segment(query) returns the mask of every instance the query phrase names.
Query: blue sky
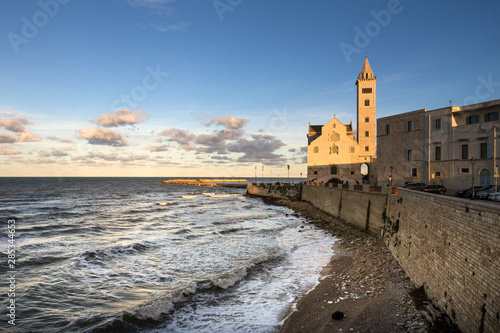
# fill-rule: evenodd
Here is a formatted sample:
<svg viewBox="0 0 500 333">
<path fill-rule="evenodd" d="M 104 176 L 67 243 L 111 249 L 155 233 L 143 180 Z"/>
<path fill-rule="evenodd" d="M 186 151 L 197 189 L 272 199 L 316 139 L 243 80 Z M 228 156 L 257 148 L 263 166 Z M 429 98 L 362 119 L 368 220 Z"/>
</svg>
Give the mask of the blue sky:
<svg viewBox="0 0 500 333">
<path fill-rule="evenodd" d="M 291 165 L 291 176 L 306 172 L 305 155 L 307 124 L 324 124 L 334 116 L 345 123 L 356 120 L 355 81 L 366 55 L 377 78 L 377 118 L 423 108 L 433 109 L 448 106 L 450 100 L 456 106 L 500 98 L 500 45 L 498 41 L 500 4 L 497 0 L 471 1 L 419 1 L 415 0 L 363 1 L 175 0 L 54 0 L 22 1 L 4 0 L 0 5 L 0 176 L 253 176 L 257 165 L 260 175 L 262 164 L 272 176 L 286 175 L 286 164 Z"/>
</svg>

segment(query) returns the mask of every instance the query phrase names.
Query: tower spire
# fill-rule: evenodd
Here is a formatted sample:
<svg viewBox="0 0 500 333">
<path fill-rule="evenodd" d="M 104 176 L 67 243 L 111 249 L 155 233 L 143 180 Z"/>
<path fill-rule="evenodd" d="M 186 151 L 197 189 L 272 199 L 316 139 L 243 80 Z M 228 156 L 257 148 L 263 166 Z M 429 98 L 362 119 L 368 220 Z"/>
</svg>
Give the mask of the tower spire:
<svg viewBox="0 0 500 333">
<path fill-rule="evenodd" d="M 362 69 L 359 75 L 359 79 L 373 79 L 373 72 L 368 61 L 367 57 L 365 57 L 365 58 Z"/>
</svg>

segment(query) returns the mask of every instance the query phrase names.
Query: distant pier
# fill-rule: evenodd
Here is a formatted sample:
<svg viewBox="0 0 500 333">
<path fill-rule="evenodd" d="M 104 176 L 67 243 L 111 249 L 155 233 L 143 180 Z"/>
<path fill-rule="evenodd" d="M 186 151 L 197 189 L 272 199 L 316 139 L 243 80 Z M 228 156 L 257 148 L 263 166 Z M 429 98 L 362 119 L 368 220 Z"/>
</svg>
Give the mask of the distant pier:
<svg viewBox="0 0 500 333">
<path fill-rule="evenodd" d="M 170 184 L 197 186 L 223 187 L 242 188 L 246 188 L 246 183 L 249 182 L 245 179 L 176 179 L 172 180 L 161 181 L 163 182 L 161 183 Z"/>
</svg>

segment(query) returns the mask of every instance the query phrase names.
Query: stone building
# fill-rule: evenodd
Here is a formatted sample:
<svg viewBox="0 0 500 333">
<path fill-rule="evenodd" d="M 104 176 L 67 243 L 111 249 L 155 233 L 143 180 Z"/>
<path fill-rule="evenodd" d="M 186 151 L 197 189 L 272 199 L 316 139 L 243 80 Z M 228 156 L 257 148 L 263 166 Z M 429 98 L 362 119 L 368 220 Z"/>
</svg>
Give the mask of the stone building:
<svg viewBox="0 0 500 333">
<path fill-rule="evenodd" d="M 391 183 L 391 175 L 393 186 L 401 185 L 407 182 L 420 182 L 428 184 L 441 184 L 453 190 L 477 185 L 495 184 L 496 164 L 500 155 L 500 147 L 498 143 L 500 124 L 499 116 L 500 112 L 500 99 L 486 102 L 461 107 L 453 106 L 432 110 L 423 109 L 416 111 L 378 119 L 377 124 L 378 131 L 377 140 L 377 176 L 380 183 L 386 184 Z"/>
<path fill-rule="evenodd" d="M 368 182 L 373 175 L 370 165 L 376 156 L 376 83 L 377 79 L 374 75 L 367 58 L 365 58 L 363 66 L 356 81 L 357 89 L 357 138 L 354 134 L 352 124 L 343 124 L 334 117 L 324 125 L 309 125 L 307 157 L 308 170 L 307 175 L 308 181 L 325 182 L 341 182 L 359 183 Z"/>
<path fill-rule="evenodd" d="M 407 182 L 421 182 L 423 178 L 427 178 L 427 172 L 425 160 L 424 144 L 425 136 L 425 115 L 426 109 L 421 109 L 416 111 L 404 113 L 378 119 L 377 124 L 377 175 L 378 185 L 401 185 Z"/>
</svg>

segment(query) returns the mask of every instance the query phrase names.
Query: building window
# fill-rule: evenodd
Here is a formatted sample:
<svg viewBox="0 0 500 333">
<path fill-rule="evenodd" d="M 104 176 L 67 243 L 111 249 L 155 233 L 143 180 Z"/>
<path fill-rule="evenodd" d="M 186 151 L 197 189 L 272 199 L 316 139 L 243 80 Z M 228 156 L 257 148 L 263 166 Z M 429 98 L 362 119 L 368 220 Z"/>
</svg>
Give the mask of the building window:
<svg viewBox="0 0 500 333">
<path fill-rule="evenodd" d="M 487 147 L 487 143 L 481 143 L 480 146 L 480 157 L 481 159 L 485 159 L 488 158 Z"/>
<path fill-rule="evenodd" d="M 333 175 L 337 175 L 338 171 L 337 167 L 335 166 L 331 166 L 331 174 Z"/>
<path fill-rule="evenodd" d="M 365 151 L 369 152 L 367 151 L 369 151 L 369 146 L 365 146 Z"/>
<path fill-rule="evenodd" d="M 434 129 L 437 130 L 441 130 L 441 119 L 435 119 L 434 125 Z"/>
<path fill-rule="evenodd" d="M 351 171 L 350 174 L 353 175 L 354 175 L 354 171 Z"/>
<path fill-rule="evenodd" d="M 333 154 L 338 154 L 339 150 L 338 146 L 334 145 L 333 144 L 330 150 L 332 155 Z"/>
<path fill-rule="evenodd" d="M 473 116 L 468 116 L 466 119 L 466 124 L 475 124 L 479 123 L 479 115 L 471 115 Z"/>
<path fill-rule="evenodd" d="M 406 151 L 406 157 L 407 161 L 411 161 L 412 159 L 412 151 L 413 150 L 409 149 Z"/>
<path fill-rule="evenodd" d="M 318 171 L 314 171 L 313 174 L 316 175 L 318 174 Z"/>
<path fill-rule="evenodd" d="M 365 131 L 365 137 L 369 137 L 369 131 Z"/>
<path fill-rule="evenodd" d="M 362 93 L 372 93 L 372 88 L 362 88 Z"/>
<path fill-rule="evenodd" d="M 484 120 L 485 122 L 494 121 L 498 121 L 499 119 L 499 112 L 491 112 L 484 115 Z"/>
<path fill-rule="evenodd" d="M 386 134 L 389 135 L 390 135 L 390 124 L 387 124 L 386 127 Z"/>
<path fill-rule="evenodd" d="M 462 151 L 461 150 L 462 154 L 461 154 L 462 159 L 468 159 L 469 154 L 467 153 L 469 152 L 468 147 L 469 147 L 467 143 L 466 145 L 462 145 L 461 147 Z"/>
<path fill-rule="evenodd" d="M 440 161 L 441 159 L 441 147 L 435 147 L 435 159 L 436 161 Z"/>
<path fill-rule="evenodd" d="M 369 122 L 369 117 L 365 117 L 365 122 L 369 123 L 367 122 Z"/>
<path fill-rule="evenodd" d="M 412 177 L 417 177 L 417 168 L 413 168 L 412 167 L 411 172 Z"/>
<path fill-rule="evenodd" d="M 350 148 L 349 146 L 349 152 L 351 153 L 355 153 L 355 147 L 351 146 Z"/>
<path fill-rule="evenodd" d="M 407 124 L 407 130 L 408 132 L 412 132 L 413 128 L 413 126 L 412 121 L 408 121 Z"/>
<path fill-rule="evenodd" d="M 319 149 L 316 145 L 316 148 L 315 146 L 313 152 L 315 153 L 319 153 Z"/>
<path fill-rule="evenodd" d="M 469 172 L 469 168 L 461 168 L 460 171 L 462 174 L 468 174 Z"/>
<path fill-rule="evenodd" d="M 436 177 L 440 177 L 440 172 L 436 172 L 435 175 Z"/>
<path fill-rule="evenodd" d="M 365 107 L 366 106 L 370 106 L 370 100 L 366 99 L 364 102 Z"/>
</svg>

